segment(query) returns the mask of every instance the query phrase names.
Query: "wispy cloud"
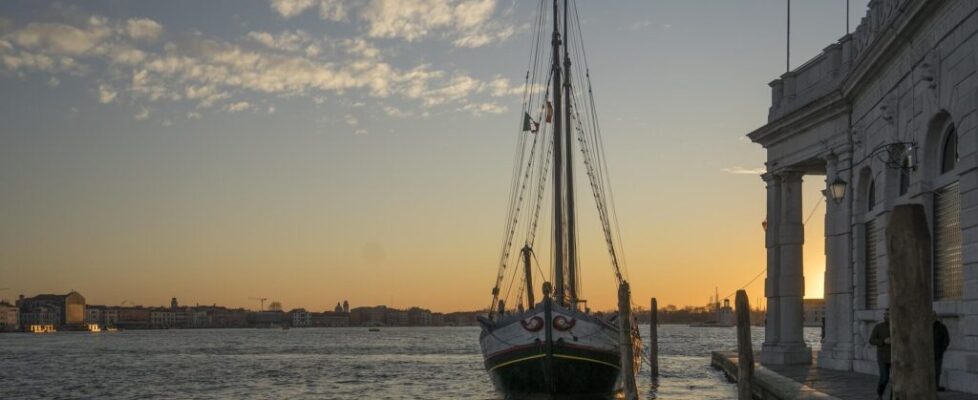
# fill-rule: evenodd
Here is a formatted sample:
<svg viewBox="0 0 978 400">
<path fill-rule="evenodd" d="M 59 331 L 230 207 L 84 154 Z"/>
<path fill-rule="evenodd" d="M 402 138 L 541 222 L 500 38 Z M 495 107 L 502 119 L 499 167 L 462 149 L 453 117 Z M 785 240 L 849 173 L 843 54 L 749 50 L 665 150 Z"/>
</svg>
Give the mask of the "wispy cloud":
<svg viewBox="0 0 978 400">
<path fill-rule="evenodd" d="M 366 23 L 366 34 L 372 38 L 397 39 L 412 42 L 431 36 L 447 39 L 457 47 L 478 47 L 507 40 L 517 32 L 516 26 L 501 18 L 495 18 L 498 0 L 285 0 L 269 0 L 270 7 L 282 17 L 291 18 L 317 8 L 322 19 L 332 21 L 343 21 L 354 15 L 358 21 Z"/>
<path fill-rule="evenodd" d="M 766 172 L 766 168 L 755 168 L 751 169 L 738 166 L 727 168 L 720 169 L 723 172 L 733 174 L 756 175 L 762 174 Z"/>
<path fill-rule="evenodd" d="M 300 29 L 272 32 L 253 30 L 238 38 L 219 38 L 196 32 L 172 34 L 162 24 L 149 18 L 113 20 L 96 15 L 56 22 L 31 22 L 0 35 L 0 78 L 6 73 L 43 73 L 52 86 L 60 83 L 64 75 L 83 77 L 93 83 L 90 89 L 101 104 L 133 105 L 138 115 L 148 116 L 148 109 L 160 110 L 153 103 L 171 103 L 185 107 L 175 115 L 198 115 L 205 110 L 239 112 L 255 108 L 254 96 L 269 95 L 286 98 L 305 97 L 320 105 L 329 94 L 345 96 L 354 90 L 363 99 L 400 99 L 404 102 L 383 112 L 395 117 L 423 117 L 441 106 L 442 110 L 462 109 L 477 115 L 500 113 L 508 108 L 502 98 L 522 94 L 523 86 L 497 75 L 485 80 L 462 70 L 440 70 L 429 64 L 390 64 L 373 38 L 395 38 L 412 41 L 432 36 L 471 40 L 466 46 L 476 46 L 483 40 L 470 35 L 494 34 L 496 0 L 451 0 L 447 2 L 427 0 L 339 2 L 331 0 L 273 0 L 270 7 L 285 18 L 317 7 L 328 10 L 325 19 L 356 11 L 356 17 L 366 22 L 362 33 L 349 38 L 318 37 Z"/>
</svg>

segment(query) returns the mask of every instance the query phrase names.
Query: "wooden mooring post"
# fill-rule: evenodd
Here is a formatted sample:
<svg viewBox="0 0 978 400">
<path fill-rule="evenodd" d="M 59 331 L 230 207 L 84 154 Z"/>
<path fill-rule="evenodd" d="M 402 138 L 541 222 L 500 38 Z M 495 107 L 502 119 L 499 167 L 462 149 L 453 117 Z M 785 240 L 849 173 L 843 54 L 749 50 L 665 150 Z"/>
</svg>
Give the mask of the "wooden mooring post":
<svg viewBox="0 0 978 400">
<path fill-rule="evenodd" d="M 619 338 L 619 342 L 621 358 L 621 371 L 623 379 L 623 390 L 625 400 L 638 400 L 638 395 L 634 367 L 634 354 L 632 338 L 630 288 L 628 282 L 623 282 L 619 288 L 619 304 L 618 302 L 619 313 L 618 317 L 620 333 Z"/>
<path fill-rule="evenodd" d="M 897 206 L 891 211 L 886 231 L 889 265 L 889 293 L 900 293 L 896 296 L 890 296 L 890 332 L 892 351 L 892 375 L 890 380 L 894 400 L 936 400 L 936 387 L 934 365 L 934 349 L 930 316 L 932 312 L 932 298 L 929 273 L 931 269 L 931 244 L 924 208 L 918 204 Z"/>
<path fill-rule="evenodd" d="M 738 365 L 738 400 L 752 400 L 752 390 L 751 386 L 753 378 L 754 368 L 753 354 L 750 331 L 751 329 L 749 301 L 745 290 L 738 290 L 736 294 L 735 305 L 736 309 L 737 323 Z"/>
<path fill-rule="evenodd" d="M 650 331 L 649 340 L 649 351 L 650 375 L 654 382 L 658 378 L 659 374 L 658 352 L 657 313 L 657 299 L 653 297 L 651 300 L 650 311 L 650 318 L 649 327 Z"/>
</svg>

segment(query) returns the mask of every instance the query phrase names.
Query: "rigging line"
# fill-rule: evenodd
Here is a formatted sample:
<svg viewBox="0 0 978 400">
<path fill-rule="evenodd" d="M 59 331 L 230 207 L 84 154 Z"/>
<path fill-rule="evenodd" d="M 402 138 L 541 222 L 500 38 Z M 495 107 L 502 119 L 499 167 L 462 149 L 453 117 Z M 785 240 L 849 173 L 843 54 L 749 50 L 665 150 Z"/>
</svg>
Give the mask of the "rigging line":
<svg viewBox="0 0 978 400">
<path fill-rule="evenodd" d="M 609 207 L 618 239 L 618 243 L 621 256 L 622 265 L 625 269 L 625 273 L 627 278 L 627 263 L 625 257 L 623 240 L 620 229 L 620 223 L 618 219 L 617 210 L 615 205 L 614 194 L 610 181 L 605 153 L 600 126 L 596 116 L 596 108 L 590 76 L 587 72 L 588 90 L 591 106 L 591 110 L 595 115 L 593 119 L 595 126 L 596 143 L 598 150 L 598 158 L 600 161 L 599 169 L 601 169 L 603 174 L 603 181 L 607 181 L 607 188 L 609 200 Z"/>
<path fill-rule="evenodd" d="M 806 219 L 803 223 L 803 225 L 807 225 L 807 224 L 812 217 L 813 217 L 819 206 L 823 201 L 824 200 L 824 196 L 819 196 L 819 200 L 813 208 Z"/>
<path fill-rule="evenodd" d="M 506 294 L 502 299 L 509 300 L 511 291 L 513 286 L 513 285 L 517 279 L 517 275 L 519 272 L 519 268 L 513 268 L 513 276 L 508 286 Z"/>
<path fill-rule="evenodd" d="M 737 293 L 735 292 L 744 289 L 755 281 L 767 271 L 767 265 L 760 270 L 758 274 L 738 289 L 724 297 L 721 299 L 728 299 Z M 824 199 L 824 196 L 820 196 L 819 200 L 813 208 L 806 219 L 803 223 L 803 225 L 807 225 L 808 222 L 813 216 Z"/>
<path fill-rule="evenodd" d="M 498 296 L 498 291 L 505 277 L 505 270 L 507 266 L 512 248 L 512 242 L 518 228 L 518 220 L 522 206 L 518 203 L 522 202 L 522 196 L 528 183 L 526 177 L 532 169 L 532 151 L 530 163 L 527 167 L 526 174 L 522 168 L 526 154 L 526 136 L 522 129 L 522 115 L 520 115 L 519 137 L 517 141 L 518 156 L 514 157 L 508 209 L 507 209 L 500 261 L 493 293 L 493 300 L 490 306 L 490 315 L 496 304 Z M 529 99 L 526 103 L 527 108 L 532 107 L 536 76 L 540 73 L 538 69 L 534 67 L 532 83 L 524 88 L 524 94 L 529 93 Z M 534 42 L 536 47 L 532 58 L 537 66 L 539 63 L 542 23 L 537 23 L 537 38 Z M 545 21 L 544 4 L 541 0 L 538 16 L 538 21 Z M 521 193 L 517 200 L 517 192 Z M 528 70 L 527 78 L 531 77 Z"/>
</svg>

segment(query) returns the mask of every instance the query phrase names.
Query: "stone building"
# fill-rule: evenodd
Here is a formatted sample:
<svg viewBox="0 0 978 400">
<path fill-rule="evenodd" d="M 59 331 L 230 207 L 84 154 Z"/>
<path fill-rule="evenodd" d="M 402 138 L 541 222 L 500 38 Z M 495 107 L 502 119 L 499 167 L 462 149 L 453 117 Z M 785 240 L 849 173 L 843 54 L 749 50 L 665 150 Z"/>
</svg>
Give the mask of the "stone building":
<svg viewBox="0 0 978 400">
<path fill-rule="evenodd" d="M 19 312 L 17 307 L 5 302 L 0 302 L 0 331 L 14 331 L 20 329 L 19 320 Z"/>
<path fill-rule="evenodd" d="M 17 302 L 21 315 L 22 325 L 37 324 L 49 324 L 58 326 L 67 325 L 80 325 L 85 323 L 86 316 L 85 307 L 85 298 L 77 292 L 73 291 L 64 295 L 44 294 L 28 298 L 21 295 Z"/>
<path fill-rule="evenodd" d="M 747 135 L 766 149 L 767 219 L 766 223 L 767 273 L 765 292 L 768 300 L 767 321 L 761 359 L 763 363 L 784 364 L 811 362 L 812 352 L 802 339 L 804 281 L 802 261 L 804 238 L 801 191 L 803 180 L 823 188 L 826 195 L 825 238 L 807 238 L 825 241 L 825 336 L 816 362 L 823 368 L 877 374 L 875 351 L 866 341 L 895 293 L 888 293 L 888 258 L 885 240 L 888 214 L 897 204 L 920 204 L 926 209 L 933 249 L 931 277 L 934 309 L 951 332 L 951 346 L 944 358 L 941 386 L 978 394 L 978 151 L 978 133 L 975 109 L 978 102 L 978 2 L 967 0 L 871 0 L 867 14 L 854 32 L 845 36 L 800 67 L 771 82 L 772 103 L 767 124 Z"/>
</svg>

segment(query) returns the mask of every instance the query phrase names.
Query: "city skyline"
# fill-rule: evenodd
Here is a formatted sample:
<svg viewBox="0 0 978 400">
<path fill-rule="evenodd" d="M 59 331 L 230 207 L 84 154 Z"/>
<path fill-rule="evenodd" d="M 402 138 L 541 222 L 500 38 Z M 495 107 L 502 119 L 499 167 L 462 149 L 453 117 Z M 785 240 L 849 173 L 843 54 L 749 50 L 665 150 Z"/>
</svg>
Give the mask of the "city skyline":
<svg viewBox="0 0 978 400">
<path fill-rule="evenodd" d="M 326 294 L 358 304 L 416 305 L 438 311 L 487 308 L 496 267 L 528 41 L 532 5 L 513 1 L 453 1 L 464 13 L 423 0 L 392 13 L 393 2 L 277 1 L 238 2 L 233 13 L 217 5 L 91 2 L 76 6 L 45 2 L 0 3 L 0 86 L 7 95 L 0 105 L 0 288 L 0 297 L 77 290 L 99 304 L 144 303 L 175 296 L 190 302 L 249 308 L 253 297 L 268 297 L 299 308 L 311 308 Z M 764 218 L 763 150 L 742 136 L 765 121 L 771 93 L 763 84 L 784 71 L 784 3 L 757 1 L 699 7 L 690 2 L 581 3 L 612 179 L 622 227 L 627 271 L 636 299 L 659 298 L 661 304 L 703 304 L 718 286 L 722 296 L 732 292 L 765 268 L 762 222 Z M 792 69 L 846 33 L 844 4 L 805 2 L 793 5 Z M 585 296 L 595 310 L 614 308 L 613 278 L 599 236 L 581 237 Z M 821 297 L 822 224 L 806 228 L 806 296 Z M 820 183 L 805 184 L 804 213 L 820 219 Z M 582 212 L 581 232 L 597 232 L 594 215 Z M 862 15 L 866 0 L 852 2 L 853 27 Z M 752 297 L 763 295 L 763 278 L 747 286 Z"/>
</svg>

